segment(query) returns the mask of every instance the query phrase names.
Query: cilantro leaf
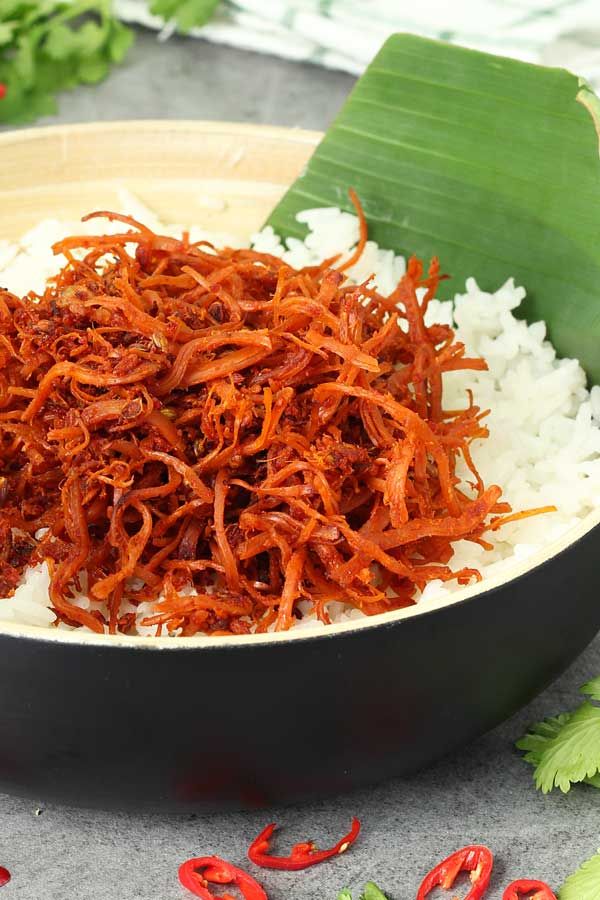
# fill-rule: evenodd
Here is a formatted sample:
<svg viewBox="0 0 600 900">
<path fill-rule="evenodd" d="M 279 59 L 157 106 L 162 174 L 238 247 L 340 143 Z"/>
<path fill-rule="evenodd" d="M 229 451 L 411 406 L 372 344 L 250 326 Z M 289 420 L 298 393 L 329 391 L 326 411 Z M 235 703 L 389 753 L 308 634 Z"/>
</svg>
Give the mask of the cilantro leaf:
<svg viewBox="0 0 600 900">
<path fill-rule="evenodd" d="M 378 887 L 377 885 L 372 882 L 368 882 L 364 887 L 362 895 L 361 900 L 387 900 L 386 896 L 383 893 Z"/>
<path fill-rule="evenodd" d="M 585 684 L 581 687 L 580 692 L 585 695 L 589 697 L 593 700 L 600 701 L 600 675 Z"/>
<path fill-rule="evenodd" d="M 134 36 L 131 30 L 115 19 L 110 21 L 109 39 L 106 47 L 106 51 L 111 61 L 115 63 L 122 62 L 130 48 L 134 40 Z"/>
<path fill-rule="evenodd" d="M 201 27 L 209 21 L 219 4 L 219 0 L 151 0 L 150 11 L 154 14 L 160 16 L 167 21 L 175 20 L 180 31 L 186 32 L 195 27 Z"/>
<path fill-rule="evenodd" d="M 23 123 L 56 111 L 55 94 L 78 84 L 98 82 L 107 75 L 112 65 L 123 60 L 133 41 L 133 33 L 113 16 L 112 0 L 0 0 L 0 122 Z M 169 21 L 174 20 L 181 32 L 205 24 L 217 8 L 219 0 L 149 0 L 151 11 Z"/>
<path fill-rule="evenodd" d="M 517 748 L 524 751 L 524 760 L 535 767 L 534 777 L 537 787 L 546 793 L 557 787 L 565 793 L 569 791 L 572 784 L 582 782 L 600 789 L 600 708 L 587 700 L 575 711 L 547 719 L 532 726 L 527 734 L 516 743 Z M 600 701 L 600 676 L 582 685 L 580 692 L 594 701 Z"/>
<path fill-rule="evenodd" d="M 516 747 L 521 750 L 526 751 L 523 759 L 536 767 L 540 764 L 543 754 L 547 748 L 549 743 L 556 737 L 562 728 L 570 719 L 572 713 L 565 713 L 556 717 L 548 718 L 532 726 L 527 734 L 516 743 Z"/>
<path fill-rule="evenodd" d="M 536 786 L 544 793 L 548 793 L 555 787 L 566 793 L 573 784 L 597 775 L 600 770 L 600 708 L 586 701 L 574 712 L 542 749 L 535 771 Z M 537 746 L 530 752 L 539 753 L 539 733 Z"/>
<path fill-rule="evenodd" d="M 584 783 L 585 783 L 598 789 L 600 789 L 600 772 L 584 779 Z"/>
<path fill-rule="evenodd" d="M 10 44 L 14 37 L 17 26 L 17 23 L 13 21 L 0 22 L 0 48 Z"/>
<path fill-rule="evenodd" d="M 585 862 L 571 875 L 566 880 L 560 889 L 558 895 L 559 900 L 600 900 L 600 852 Z"/>
<path fill-rule="evenodd" d="M 387 898 L 374 882 L 370 881 L 365 884 L 360 900 L 387 900 Z M 345 888 L 337 895 L 337 900 L 352 900 L 352 895 L 349 889 Z"/>
<path fill-rule="evenodd" d="M 133 40 L 133 33 L 112 15 L 112 0 L 1 0 L 0 5 L 0 83 L 5 86 L 4 96 L 0 101 L 0 122 L 21 123 L 56 111 L 55 94 L 78 84 L 95 82 L 105 77 L 112 65 L 123 59 Z"/>
<path fill-rule="evenodd" d="M 44 51 L 50 59 L 63 60 L 71 56 L 89 55 L 96 54 L 102 47 L 104 40 L 104 30 L 96 21 L 88 20 L 82 24 L 80 28 L 76 29 L 71 28 L 65 23 L 60 23 L 50 30 L 44 44 Z"/>
</svg>

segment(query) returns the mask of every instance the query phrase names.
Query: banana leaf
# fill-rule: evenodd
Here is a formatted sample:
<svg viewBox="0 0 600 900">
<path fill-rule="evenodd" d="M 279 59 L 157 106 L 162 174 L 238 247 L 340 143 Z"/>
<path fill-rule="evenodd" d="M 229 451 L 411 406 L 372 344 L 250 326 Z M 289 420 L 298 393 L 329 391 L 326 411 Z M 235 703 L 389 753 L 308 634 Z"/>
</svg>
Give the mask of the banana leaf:
<svg viewBox="0 0 600 900">
<path fill-rule="evenodd" d="M 405 34 L 392 35 L 363 75 L 302 173 L 270 215 L 269 222 L 282 235 L 304 237 L 305 229 L 295 220 L 296 212 L 309 207 L 334 205 L 352 211 L 347 189 L 354 187 L 364 206 L 371 237 L 384 247 L 426 258 L 437 254 L 452 280 L 442 283 L 442 298 L 463 289 L 466 276 L 474 275 L 483 289 L 495 290 L 511 275 L 529 292 L 522 312 L 531 321 L 544 318 L 560 355 L 580 358 L 591 380 L 600 383 L 600 163 L 599 156 L 600 102 L 588 86 L 566 70 L 542 67 Z"/>
</svg>

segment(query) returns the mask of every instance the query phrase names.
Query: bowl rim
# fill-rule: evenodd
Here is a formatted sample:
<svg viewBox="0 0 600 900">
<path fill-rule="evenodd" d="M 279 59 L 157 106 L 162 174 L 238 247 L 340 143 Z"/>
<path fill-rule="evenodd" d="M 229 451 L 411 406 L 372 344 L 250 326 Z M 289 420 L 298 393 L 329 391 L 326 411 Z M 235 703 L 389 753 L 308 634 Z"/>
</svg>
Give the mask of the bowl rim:
<svg viewBox="0 0 600 900">
<path fill-rule="evenodd" d="M 185 119 L 118 119 L 101 121 L 44 125 L 8 129 L 0 132 L 0 146 L 24 143 L 32 143 L 41 139 L 51 138 L 68 139 L 70 135 L 119 132 L 125 129 L 141 131 L 177 132 L 183 134 L 187 132 L 239 134 L 241 136 L 259 136 L 288 143 L 292 141 L 302 144 L 315 145 L 323 139 L 325 132 L 305 128 L 223 120 Z"/>
<path fill-rule="evenodd" d="M 496 563 L 494 574 L 483 577 L 482 581 L 458 589 L 451 593 L 402 609 L 327 625 L 297 626 L 286 632 L 232 636 L 162 637 L 97 634 L 79 628 L 71 630 L 0 620 L 0 637 L 25 638 L 39 642 L 76 646 L 129 649 L 151 649 L 156 651 L 226 649 L 275 646 L 291 642 L 305 643 L 340 636 L 354 635 L 388 627 L 417 618 L 428 617 L 447 609 L 463 606 L 537 571 L 555 557 L 564 554 L 587 535 L 600 527 L 600 506 L 597 506 L 560 536 L 531 555 L 519 560 L 509 559 Z M 224 131 L 242 136 L 262 134 L 267 138 L 288 142 L 292 140 L 314 146 L 322 139 L 324 133 L 304 129 L 248 123 L 231 123 L 226 121 L 127 119 L 102 122 L 72 123 L 6 131 L 0 134 L 0 147 L 16 143 L 31 142 L 49 137 L 64 139 L 82 132 L 120 132 L 124 127 L 163 131 L 213 133 Z"/>
</svg>

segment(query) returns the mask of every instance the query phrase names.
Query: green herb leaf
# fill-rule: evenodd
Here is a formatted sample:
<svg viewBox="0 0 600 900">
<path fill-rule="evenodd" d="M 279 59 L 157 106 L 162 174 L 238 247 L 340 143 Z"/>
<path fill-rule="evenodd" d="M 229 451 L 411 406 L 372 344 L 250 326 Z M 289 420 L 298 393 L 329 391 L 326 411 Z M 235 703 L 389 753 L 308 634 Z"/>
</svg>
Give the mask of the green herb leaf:
<svg viewBox="0 0 600 900">
<path fill-rule="evenodd" d="M 103 80 L 106 76 L 110 68 L 110 64 L 109 60 L 98 57 L 87 59 L 82 59 L 77 68 L 77 73 L 82 83 L 94 83 Z"/>
<path fill-rule="evenodd" d="M 6 95 L 0 102 L 0 122 L 21 123 L 55 112 L 56 108 L 54 97 L 56 93 L 81 83 L 95 82 L 105 77 L 113 63 L 121 61 L 131 45 L 134 34 L 112 15 L 112 0 L 40 0 L 3 0 L 0 4 L 0 83 L 6 84 Z"/>
<path fill-rule="evenodd" d="M 526 751 L 523 759 L 536 767 L 540 764 L 544 753 L 547 749 L 550 742 L 558 735 L 562 728 L 570 719 L 572 713 L 564 713 L 560 715 L 552 718 L 548 718 L 531 726 L 530 731 L 516 743 L 516 747 L 521 750 Z"/>
<path fill-rule="evenodd" d="M 362 900 L 387 900 L 386 896 L 383 893 L 376 884 L 372 882 L 369 882 L 365 885 L 361 899 Z"/>
<path fill-rule="evenodd" d="M 105 38 L 105 31 L 97 22 L 89 20 L 76 29 L 70 27 L 66 24 L 59 23 L 50 29 L 44 43 L 44 50 L 49 59 L 62 60 L 72 57 L 97 54 L 102 49 Z"/>
<path fill-rule="evenodd" d="M 374 882 L 370 881 L 365 884 L 359 900 L 387 900 L 386 896 Z M 337 900 L 352 900 L 352 896 L 351 892 L 347 887 L 338 894 Z"/>
<path fill-rule="evenodd" d="M 541 753 L 535 772 L 535 781 L 538 788 L 547 793 L 555 787 L 566 793 L 573 784 L 595 776 L 600 772 L 600 708 L 586 702 L 575 711 L 549 741 Z"/>
<path fill-rule="evenodd" d="M 529 291 L 524 313 L 529 320 L 546 319 L 551 337 L 561 356 L 578 356 L 592 381 L 600 381 L 600 320 L 596 298 L 600 275 L 600 166 L 596 127 L 600 117 L 596 97 L 578 78 L 565 70 L 546 68 L 401 33 L 390 38 L 363 75 L 304 171 L 275 208 L 268 221 L 279 235 L 304 237 L 305 230 L 296 220 L 296 214 L 307 207 L 338 206 L 353 211 L 347 193 L 352 186 L 363 203 L 371 237 L 383 247 L 427 258 L 435 254 L 453 278 L 439 285 L 441 298 L 462 289 L 466 277 L 474 274 L 483 288 L 495 290 L 511 275 Z"/>
<path fill-rule="evenodd" d="M 116 20 L 112 20 L 110 24 L 110 38 L 107 49 L 111 60 L 116 63 L 122 62 L 134 41 L 134 35 L 132 31 L 120 22 Z"/>
<path fill-rule="evenodd" d="M 568 877 L 559 891 L 558 896 L 559 900 L 600 900 L 600 852 L 582 864 L 572 875 Z"/>
<path fill-rule="evenodd" d="M 600 789 L 600 709 L 587 702 L 574 712 L 564 713 L 533 725 L 525 736 L 516 742 L 516 747 L 524 752 L 524 760 L 534 766 L 536 785 L 546 792 L 554 786 L 559 786 L 565 793 L 573 782 L 582 782 Z M 581 687 L 580 691 L 594 700 L 600 700 L 600 678 L 595 678 Z M 583 770 L 589 773 L 580 778 Z"/>
<path fill-rule="evenodd" d="M 591 680 L 582 686 L 580 690 L 581 693 L 589 697 L 593 700 L 600 701 L 600 675 L 594 679 Z"/>
<path fill-rule="evenodd" d="M 151 13 L 162 17 L 167 21 L 175 20 L 180 31 L 186 32 L 195 27 L 201 27 L 209 21 L 219 4 L 219 0 L 153 0 L 150 6 Z"/>
<path fill-rule="evenodd" d="M 5 46 L 13 40 L 17 27 L 17 23 L 13 21 L 6 21 L 4 22 L 0 22 L 0 48 Z"/>
</svg>

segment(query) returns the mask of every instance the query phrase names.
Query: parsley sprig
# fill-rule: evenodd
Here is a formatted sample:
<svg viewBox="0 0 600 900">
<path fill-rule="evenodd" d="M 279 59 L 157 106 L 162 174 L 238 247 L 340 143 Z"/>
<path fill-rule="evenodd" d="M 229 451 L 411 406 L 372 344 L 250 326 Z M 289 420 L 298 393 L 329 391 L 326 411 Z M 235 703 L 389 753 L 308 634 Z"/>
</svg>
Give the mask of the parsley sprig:
<svg viewBox="0 0 600 900">
<path fill-rule="evenodd" d="M 600 676 L 584 685 L 580 692 L 588 698 L 575 710 L 536 724 L 517 744 L 518 748 L 525 751 L 524 759 L 534 766 L 534 777 L 537 788 L 546 794 L 556 787 L 566 794 L 573 784 L 584 782 L 600 789 L 600 706 L 596 705 L 600 700 Z"/>
</svg>

